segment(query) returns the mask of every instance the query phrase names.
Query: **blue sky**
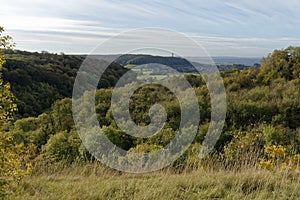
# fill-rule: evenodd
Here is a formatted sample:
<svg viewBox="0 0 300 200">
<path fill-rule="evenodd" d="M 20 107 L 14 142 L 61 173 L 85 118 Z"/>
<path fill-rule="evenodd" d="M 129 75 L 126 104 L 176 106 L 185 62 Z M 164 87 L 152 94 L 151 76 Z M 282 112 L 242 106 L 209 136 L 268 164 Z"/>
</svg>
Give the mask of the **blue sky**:
<svg viewBox="0 0 300 200">
<path fill-rule="evenodd" d="M 300 4 L 298 0 L 247 0 L 226 0 L 174 0 L 170 1 L 156 0 L 134 0 L 130 1 L 112 0 L 87 0 L 83 1 L 65 0 L 53 0 L 49 1 L 41 0 L 9 0 L 1 3 L 0 12 L 0 26 L 4 26 L 6 32 L 14 37 L 18 49 L 33 51 L 47 50 L 51 52 L 80 53 L 90 53 L 96 45 L 113 36 L 130 29 L 148 27 L 157 27 L 170 29 L 184 33 L 202 45 L 213 56 L 236 56 L 259 57 L 265 56 L 275 49 L 282 49 L 288 46 L 300 46 Z M 198 56 L 187 50 L 185 56 Z"/>
</svg>

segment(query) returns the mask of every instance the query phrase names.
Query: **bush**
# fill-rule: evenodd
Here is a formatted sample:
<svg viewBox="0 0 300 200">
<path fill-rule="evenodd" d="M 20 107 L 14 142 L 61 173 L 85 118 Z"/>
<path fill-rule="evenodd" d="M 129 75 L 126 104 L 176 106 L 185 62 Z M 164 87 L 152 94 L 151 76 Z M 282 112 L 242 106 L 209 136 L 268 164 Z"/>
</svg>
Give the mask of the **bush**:
<svg viewBox="0 0 300 200">
<path fill-rule="evenodd" d="M 15 144 L 12 142 L 12 138 L 10 137 L 5 133 L 0 133 L 0 151 L 2 155 L 0 159 L 0 197 L 4 197 L 7 193 L 11 184 L 15 183 L 19 180 L 24 176 L 29 174 L 31 172 L 30 155 L 31 146 L 26 148 L 23 144 Z"/>
<path fill-rule="evenodd" d="M 24 143 L 25 145 L 32 144 L 33 144 L 40 150 L 42 146 L 46 144 L 50 136 L 50 135 L 54 134 L 53 126 L 52 126 L 50 114 L 42 114 L 37 118 L 30 117 L 28 118 L 24 118 L 16 121 L 10 131 L 10 135 L 12 135 L 13 139 L 16 143 Z"/>
<path fill-rule="evenodd" d="M 278 130 L 274 127 L 270 125 L 266 125 L 263 129 L 263 134 L 266 141 L 266 144 L 269 145 L 275 144 L 279 144 L 282 140 L 281 136 Z"/>
<path fill-rule="evenodd" d="M 259 157 L 263 154 L 262 150 L 264 143 L 264 139 L 261 131 L 259 127 L 255 129 L 246 131 L 237 131 L 233 134 L 233 138 L 230 143 L 225 146 L 224 149 L 223 155 L 222 155 L 227 166 L 231 168 L 239 168 L 243 166 L 254 166 Z"/>
<path fill-rule="evenodd" d="M 60 160 L 65 160 L 69 162 L 73 162 L 74 161 L 80 157 L 80 151 L 81 141 L 76 131 L 72 130 L 71 132 L 63 131 L 51 136 L 47 143 L 43 148 L 44 155 L 49 159 L 57 161 Z"/>
<path fill-rule="evenodd" d="M 300 171 L 300 154 L 290 155 L 291 156 L 286 155 L 286 149 L 284 146 L 280 145 L 276 146 L 277 145 L 274 145 L 270 146 L 264 146 L 264 151 L 266 158 L 260 158 L 259 166 L 270 171 L 286 171 L 288 172 L 293 171 Z"/>
</svg>

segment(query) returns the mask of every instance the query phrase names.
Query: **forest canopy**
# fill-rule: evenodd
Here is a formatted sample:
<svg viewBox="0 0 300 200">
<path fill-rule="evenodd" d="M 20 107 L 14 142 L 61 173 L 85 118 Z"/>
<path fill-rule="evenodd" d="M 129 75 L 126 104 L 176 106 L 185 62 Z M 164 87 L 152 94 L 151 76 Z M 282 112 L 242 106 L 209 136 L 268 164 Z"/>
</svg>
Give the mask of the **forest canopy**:
<svg viewBox="0 0 300 200">
<path fill-rule="evenodd" d="M 3 71 L 4 81 L 10 83 L 13 91 L 17 99 L 18 109 L 18 115 L 23 117 L 36 116 L 49 109 L 56 100 L 65 98 L 66 97 L 71 97 L 72 93 L 73 85 L 78 70 L 85 58 L 85 56 L 76 55 L 52 54 L 47 52 L 37 53 L 38 52 L 32 53 L 24 51 L 14 50 L 3 50 L 5 61 L 3 65 Z M 106 88 L 114 86 L 119 78 L 129 70 L 116 63 L 112 63 L 105 72 L 99 82 L 98 88 Z"/>
<path fill-rule="evenodd" d="M 283 50 L 277 50 L 265 58 L 260 69 L 254 69 L 234 70 L 222 72 L 223 80 L 226 88 L 227 98 L 227 115 L 225 125 L 220 138 L 215 147 L 213 152 L 217 158 L 222 160 L 227 167 L 246 164 L 256 165 L 260 158 L 264 157 L 264 146 L 279 145 L 284 147 L 286 155 L 294 156 L 300 154 L 300 87 L 299 66 L 300 60 L 299 47 L 290 47 Z M 160 148 L 169 143 L 176 133 L 180 123 L 180 106 L 175 96 L 165 88 L 151 84 L 141 88 L 135 92 L 130 101 L 130 108 L 131 116 L 135 123 L 142 126 L 149 124 L 149 108 L 157 102 L 165 107 L 167 114 L 167 121 L 160 133 L 147 139 L 138 139 L 128 135 L 119 129 L 112 115 L 110 100 L 113 88 L 102 88 L 97 91 L 95 96 L 97 117 L 100 125 L 109 139 L 118 146 L 133 152 L 142 151 L 150 151 Z M 38 154 L 42 155 L 45 160 L 65 160 L 72 163 L 79 160 L 83 161 L 93 159 L 82 144 L 76 131 L 72 117 L 72 101 L 69 97 L 55 102 L 49 111 L 36 117 L 23 118 L 18 120 L 8 130 L 16 142 L 28 145 L 32 144 L 36 146 Z M 8 75 L 6 80 L 10 80 L 15 85 L 16 96 L 22 97 L 19 103 L 26 100 L 33 99 L 37 102 L 47 99 L 49 92 L 54 92 L 61 98 L 70 95 L 69 90 L 77 68 L 72 66 L 80 63 L 82 58 L 77 56 L 29 54 L 29 57 L 23 56 L 19 57 L 24 66 L 14 67 L 18 59 L 8 59 L 5 75 Z M 201 119 L 195 139 L 189 151 L 184 154 L 181 159 L 174 164 L 174 168 L 181 168 L 178 166 L 194 166 L 199 158 L 194 154 L 201 146 L 210 122 L 210 114 L 211 106 L 208 88 L 202 76 L 195 74 L 187 74 L 186 78 L 193 87 L 197 96 L 201 115 Z M 35 84 L 44 85 L 44 96 L 39 96 L 42 92 L 30 93 L 35 89 Z M 27 80 L 17 79 L 12 74 L 19 74 L 18 70 L 23 70 L 22 77 L 27 77 Z M 19 56 L 26 53 L 17 51 L 6 57 Z M 48 66 L 40 66 L 44 59 L 50 60 L 53 58 Z M 47 106 L 56 99 L 48 100 Z M 124 73 L 124 69 L 120 68 L 120 72 Z M 39 79 L 41 75 L 44 79 Z"/>
</svg>

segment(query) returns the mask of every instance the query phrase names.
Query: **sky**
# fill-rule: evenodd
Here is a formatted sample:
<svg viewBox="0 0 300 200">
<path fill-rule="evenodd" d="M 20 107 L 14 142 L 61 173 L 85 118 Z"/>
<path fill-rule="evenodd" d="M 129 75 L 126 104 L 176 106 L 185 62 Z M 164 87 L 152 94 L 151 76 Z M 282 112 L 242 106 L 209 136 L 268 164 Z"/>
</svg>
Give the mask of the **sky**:
<svg viewBox="0 0 300 200">
<path fill-rule="evenodd" d="M 123 32 L 138 28 L 153 27 L 168 29 L 182 33 L 201 44 L 211 56 L 265 57 L 275 49 L 283 49 L 289 46 L 300 46 L 300 4 L 298 0 L 193 0 L 134 0 L 130 1 L 114 0 L 47 0 L 1 0 L 0 13 L 0 26 L 5 27 L 6 33 L 13 37 L 18 49 L 30 51 L 40 51 L 44 50 L 57 53 L 63 52 L 69 54 L 88 54 L 100 43 Z M 183 56 L 199 56 L 187 48 Z M 110 49 L 106 53 L 121 53 Z"/>
</svg>

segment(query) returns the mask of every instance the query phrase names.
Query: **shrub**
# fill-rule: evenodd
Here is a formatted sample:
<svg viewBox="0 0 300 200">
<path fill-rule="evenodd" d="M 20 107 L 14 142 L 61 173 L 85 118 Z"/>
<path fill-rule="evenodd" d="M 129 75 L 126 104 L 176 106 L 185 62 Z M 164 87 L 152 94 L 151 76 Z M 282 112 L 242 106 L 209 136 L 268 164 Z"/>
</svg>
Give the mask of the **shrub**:
<svg viewBox="0 0 300 200">
<path fill-rule="evenodd" d="M 284 146 L 280 145 L 276 146 L 277 145 L 273 145 L 269 146 L 264 146 L 264 151 L 266 158 L 260 158 L 259 161 L 259 166 L 263 168 L 264 169 L 271 171 L 300 171 L 300 154 L 297 154 L 289 156 L 286 155 L 286 149 Z"/>
<path fill-rule="evenodd" d="M 262 149 L 264 142 L 263 136 L 261 130 L 258 128 L 255 129 L 246 131 L 236 131 L 236 133 L 233 133 L 233 138 L 230 143 L 225 146 L 224 149 L 223 155 L 222 155 L 227 166 L 230 167 L 239 168 L 243 166 L 254 166 L 259 157 L 262 155 Z"/>
<path fill-rule="evenodd" d="M 14 183 L 18 182 L 23 176 L 28 175 L 31 171 L 31 165 L 29 161 L 30 159 L 29 154 L 30 156 L 30 151 L 32 146 L 26 148 L 23 144 L 14 144 L 11 137 L 4 133 L 0 133 L 0 151 L 2 155 L 1 154 L 0 163 L 0 197 L 3 197 L 2 198 L 6 195 L 9 190 L 10 186 Z"/>
<path fill-rule="evenodd" d="M 76 131 L 73 130 L 69 132 L 63 131 L 51 136 L 46 145 L 44 146 L 43 147 L 43 151 L 46 157 L 49 159 L 58 161 L 59 160 L 65 160 L 69 162 L 72 162 L 79 158 L 80 152 L 79 150 L 81 145 L 81 141 Z"/>
<path fill-rule="evenodd" d="M 265 125 L 267 126 L 264 126 L 263 130 L 263 134 L 266 141 L 266 144 L 269 145 L 275 144 L 278 145 L 282 140 L 281 136 L 278 130 L 274 127 L 270 125 Z"/>
</svg>

